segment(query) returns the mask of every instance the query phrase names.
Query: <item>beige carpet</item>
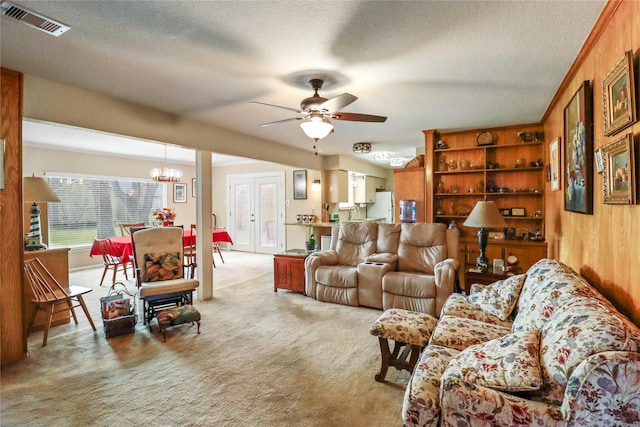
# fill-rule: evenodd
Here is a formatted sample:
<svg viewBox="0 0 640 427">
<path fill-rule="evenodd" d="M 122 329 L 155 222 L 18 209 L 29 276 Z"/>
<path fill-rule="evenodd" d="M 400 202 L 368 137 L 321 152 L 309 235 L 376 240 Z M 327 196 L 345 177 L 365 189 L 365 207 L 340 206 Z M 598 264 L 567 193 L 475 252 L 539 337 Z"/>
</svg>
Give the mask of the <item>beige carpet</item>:
<svg viewBox="0 0 640 427">
<path fill-rule="evenodd" d="M 29 336 L 29 359 L 2 369 L 0 425 L 5 426 L 157 425 L 162 426 L 194 425 L 208 426 L 400 426 L 403 393 L 410 375 L 390 368 L 386 383 L 378 383 L 373 379 L 380 366 L 378 339 L 369 334 L 369 326 L 381 314 L 380 310 L 323 303 L 296 293 L 285 291 L 273 292 L 272 256 L 224 251 L 226 264 L 219 262 L 214 270 L 215 299 L 196 303 L 202 315 L 201 335 L 197 335 L 195 326 L 185 325 L 169 329 L 166 344 L 154 326 L 153 333 L 139 322 L 133 335 L 107 340 L 104 336 L 98 301 L 108 290 L 97 286 L 102 269 L 86 270 L 71 274 L 71 284 L 90 286 L 94 289 L 89 295 L 90 310 L 99 332 L 93 333 L 83 315 L 79 317 L 80 324 L 61 325 L 51 330 L 47 347 L 41 347 L 42 331 Z"/>
</svg>

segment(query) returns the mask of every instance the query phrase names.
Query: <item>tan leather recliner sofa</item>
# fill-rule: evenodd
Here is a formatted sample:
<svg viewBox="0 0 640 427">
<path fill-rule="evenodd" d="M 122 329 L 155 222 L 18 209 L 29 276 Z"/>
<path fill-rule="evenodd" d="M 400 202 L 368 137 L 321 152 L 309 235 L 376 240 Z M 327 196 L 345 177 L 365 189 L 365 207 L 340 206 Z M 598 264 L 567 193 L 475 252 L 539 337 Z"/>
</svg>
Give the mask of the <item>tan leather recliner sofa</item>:
<svg viewBox="0 0 640 427">
<path fill-rule="evenodd" d="M 446 299 L 453 291 L 459 264 L 457 260 L 459 229 L 448 229 L 444 224 L 430 223 L 381 224 L 374 222 L 345 222 L 333 227 L 330 250 L 314 253 L 305 259 L 305 290 L 307 295 L 321 301 L 356 306 L 365 306 L 382 309 L 401 308 L 430 314 L 437 318 Z"/>
</svg>

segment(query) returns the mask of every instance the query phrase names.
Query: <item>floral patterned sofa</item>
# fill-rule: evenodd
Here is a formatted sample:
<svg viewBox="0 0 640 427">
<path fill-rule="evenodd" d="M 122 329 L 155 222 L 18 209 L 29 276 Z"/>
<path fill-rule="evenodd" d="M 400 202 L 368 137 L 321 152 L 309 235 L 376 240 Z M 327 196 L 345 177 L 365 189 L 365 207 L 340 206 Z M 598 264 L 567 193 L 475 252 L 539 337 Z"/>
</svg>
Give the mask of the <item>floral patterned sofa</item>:
<svg viewBox="0 0 640 427">
<path fill-rule="evenodd" d="M 556 260 L 542 258 L 523 275 L 515 276 L 488 286 L 473 285 L 470 297 L 454 293 L 446 302 L 437 325 L 413 372 L 405 393 L 402 416 L 405 427 L 422 426 L 511 426 L 526 425 L 549 426 L 640 426 L 640 329 L 621 314 L 600 294 L 572 269 Z"/>
</svg>

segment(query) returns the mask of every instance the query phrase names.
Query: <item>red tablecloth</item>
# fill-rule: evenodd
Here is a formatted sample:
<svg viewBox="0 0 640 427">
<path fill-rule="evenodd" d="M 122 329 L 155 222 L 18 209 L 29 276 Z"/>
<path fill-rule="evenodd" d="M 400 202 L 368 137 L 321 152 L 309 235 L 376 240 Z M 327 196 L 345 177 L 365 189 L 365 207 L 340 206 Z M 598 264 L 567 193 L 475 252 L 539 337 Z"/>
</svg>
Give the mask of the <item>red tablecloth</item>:
<svg viewBox="0 0 640 427">
<path fill-rule="evenodd" d="M 118 251 L 119 252 L 111 255 L 120 256 L 124 259 L 132 258 L 132 245 L 130 236 L 117 236 L 109 238 L 114 244 Z M 230 236 L 226 230 L 213 230 L 212 235 L 212 242 L 227 242 L 233 244 L 233 242 Z M 102 255 L 98 246 L 94 241 L 90 251 L 90 256 L 99 255 Z M 184 244 L 188 245 L 190 241 L 192 234 L 190 229 L 184 229 Z"/>
</svg>

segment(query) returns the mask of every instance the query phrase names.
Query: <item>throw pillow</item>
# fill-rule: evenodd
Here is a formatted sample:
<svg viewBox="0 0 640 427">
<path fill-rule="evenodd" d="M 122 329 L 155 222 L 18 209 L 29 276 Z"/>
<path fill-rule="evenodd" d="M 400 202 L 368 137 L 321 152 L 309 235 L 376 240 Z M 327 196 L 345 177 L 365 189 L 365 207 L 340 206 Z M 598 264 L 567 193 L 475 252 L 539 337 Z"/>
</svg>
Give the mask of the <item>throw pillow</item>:
<svg viewBox="0 0 640 427">
<path fill-rule="evenodd" d="M 480 344 L 472 346 L 464 350 L 452 360 L 451 364 L 453 371 L 458 373 L 464 381 L 502 391 L 512 392 L 538 390 L 542 385 L 540 366 L 538 354 L 539 348 L 539 330 L 533 330 L 514 333 Z"/>
<path fill-rule="evenodd" d="M 144 255 L 145 269 L 141 279 L 144 282 L 150 282 L 174 279 L 178 279 L 183 277 L 183 268 L 179 253 L 171 253 L 161 252 L 159 253 L 149 253 Z"/>
<path fill-rule="evenodd" d="M 484 311 L 497 317 L 502 320 L 506 320 L 514 309 L 518 300 L 522 288 L 527 274 L 522 274 L 509 277 L 503 280 L 495 282 L 487 286 L 481 291 L 473 294 L 468 297 L 468 301 L 479 306 Z"/>
</svg>

